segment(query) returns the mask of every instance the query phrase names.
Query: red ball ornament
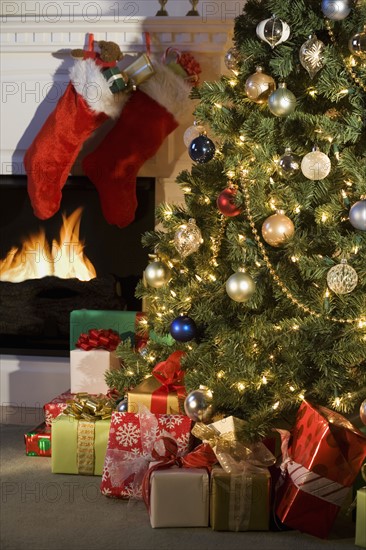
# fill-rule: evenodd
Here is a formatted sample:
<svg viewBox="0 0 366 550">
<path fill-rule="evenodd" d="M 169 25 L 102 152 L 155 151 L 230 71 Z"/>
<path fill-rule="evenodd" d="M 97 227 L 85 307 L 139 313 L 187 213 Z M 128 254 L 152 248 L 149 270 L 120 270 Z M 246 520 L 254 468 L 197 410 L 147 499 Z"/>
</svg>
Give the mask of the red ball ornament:
<svg viewBox="0 0 366 550">
<path fill-rule="evenodd" d="M 220 212 L 224 215 L 229 217 L 233 217 L 239 215 L 242 211 L 234 202 L 236 194 L 236 190 L 233 188 L 227 188 L 222 191 L 217 199 L 217 206 Z"/>
</svg>

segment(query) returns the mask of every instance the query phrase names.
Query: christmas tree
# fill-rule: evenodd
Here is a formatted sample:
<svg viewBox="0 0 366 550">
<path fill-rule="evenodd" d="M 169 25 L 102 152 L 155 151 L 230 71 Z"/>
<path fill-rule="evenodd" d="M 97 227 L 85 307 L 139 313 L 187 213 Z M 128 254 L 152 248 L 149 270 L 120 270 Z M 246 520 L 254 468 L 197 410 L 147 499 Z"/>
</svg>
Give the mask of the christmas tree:
<svg viewBox="0 0 366 550">
<path fill-rule="evenodd" d="M 156 212 L 163 229 L 145 234 L 141 242 L 155 254 L 145 272 L 147 284 L 139 283 L 136 293 L 148 301 L 146 326 L 150 336 L 147 347 L 135 353 L 126 342 L 118 348 L 124 367 L 107 375 L 108 384 L 124 392 L 150 374 L 153 366 L 178 349 L 186 352 L 181 361 L 187 392 L 201 389 L 204 409 L 212 394 L 212 410 L 227 415 L 234 415 L 247 421 L 246 436 L 253 440 L 268 434 L 272 427 L 292 418 L 303 398 L 346 414 L 356 411 L 366 396 L 366 39 L 366 1 L 343 0 L 247 0 L 242 14 L 235 21 L 233 47 L 226 53 L 225 62 L 230 73 L 213 82 L 206 82 L 192 91 L 192 98 L 199 100 L 193 114 L 207 134 L 198 135 L 199 126 L 186 129 L 193 170 L 181 173 L 177 180 L 184 193 L 185 206 L 161 204 Z"/>
</svg>

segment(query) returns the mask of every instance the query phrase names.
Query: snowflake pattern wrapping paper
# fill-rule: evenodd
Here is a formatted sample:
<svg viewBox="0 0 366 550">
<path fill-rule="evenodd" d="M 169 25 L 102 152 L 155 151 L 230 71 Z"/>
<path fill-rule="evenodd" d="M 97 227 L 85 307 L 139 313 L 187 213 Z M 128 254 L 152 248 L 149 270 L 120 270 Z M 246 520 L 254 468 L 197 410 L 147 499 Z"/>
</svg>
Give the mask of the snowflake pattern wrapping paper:
<svg viewBox="0 0 366 550">
<path fill-rule="evenodd" d="M 128 412 L 124 413 L 114 412 L 112 416 L 107 451 L 104 464 L 101 487 L 101 492 L 106 496 L 120 498 L 132 498 L 141 499 L 141 485 L 144 474 L 153 459 L 151 455 L 154 445 L 159 445 L 159 438 L 163 436 L 169 436 L 175 439 L 178 445 L 179 456 L 186 454 L 190 449 L 192 420 L 183 415 L 172 415 L 152 414 L 147 409 L 137 414 Z"/>
<path fill-rule="evenodd" d="M 43 406 L 45 422 L 46 427 L 51 427 L 52 423 L 52 420 L 56 418 L 67 408 L 67 404 L 74 399 L 74 395 L 68 390 L 53 399 L 47 403 Z"/>
</svg>

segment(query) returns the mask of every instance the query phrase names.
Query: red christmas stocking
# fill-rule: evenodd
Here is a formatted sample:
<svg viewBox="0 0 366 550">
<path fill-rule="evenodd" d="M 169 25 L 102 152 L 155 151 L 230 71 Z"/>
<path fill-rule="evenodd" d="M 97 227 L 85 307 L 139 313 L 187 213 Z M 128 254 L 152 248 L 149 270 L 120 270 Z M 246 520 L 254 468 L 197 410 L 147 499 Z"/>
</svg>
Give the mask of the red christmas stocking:
<svg viewBox="0 0 366 550">
<path fill-rule="evenodd" d="M 157 152 L 164 140 L 179 124 L 189 111 L 189 98 L 190 86 L 179 76 L 163 65 L 159 64 L 155 68 L 155 74 L 139 86 L 138 90 L 132 94 L 115 125 L 94 152 L 84 158 L 83 167 L 85 173 L 95 185 L 99 193 L 103 214 L 107 221 L 120 227 L 125 227 L 134 220 L 135 212 L 137 207 L 136 190 L 136 176 L 141 166 Z"/>
<path fill-rule="evenodd" d="M 109 117 L 118 117 L 127 98 L 119 94 L 112 94 L 99 66 L 91 59 L 76 61 L 70 72 L 71 81 L 56 107 L 49 116 L 38 134 L 25 154 L 24 163 L 28 181 L 28 191 L 35 215 L 41 219 L 47 219 L 53 216 L 59 209 L 62 196 L 62 189 L 85 140 Z"/>
</svg>

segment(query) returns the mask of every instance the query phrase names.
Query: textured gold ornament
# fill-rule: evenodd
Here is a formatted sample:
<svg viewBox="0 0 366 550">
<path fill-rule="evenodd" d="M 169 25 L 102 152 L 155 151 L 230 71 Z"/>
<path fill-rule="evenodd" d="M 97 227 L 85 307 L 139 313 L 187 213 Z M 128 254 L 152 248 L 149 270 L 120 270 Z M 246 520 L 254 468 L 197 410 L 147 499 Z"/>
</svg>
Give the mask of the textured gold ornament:
<svg viewBox="0 0 366 550">
<path fill-rule="evenodd" d="M 263 73 L 263 69 L 260 67 L 256 67 L 256 73 L 247 78 L 245 85 L 245 91 L 249 99 L 259 104 L 263 104 L 267 101 L 270 94 L 276 89 L 276 85 L 274 79 L 270 76 Z"/>
</svg>

